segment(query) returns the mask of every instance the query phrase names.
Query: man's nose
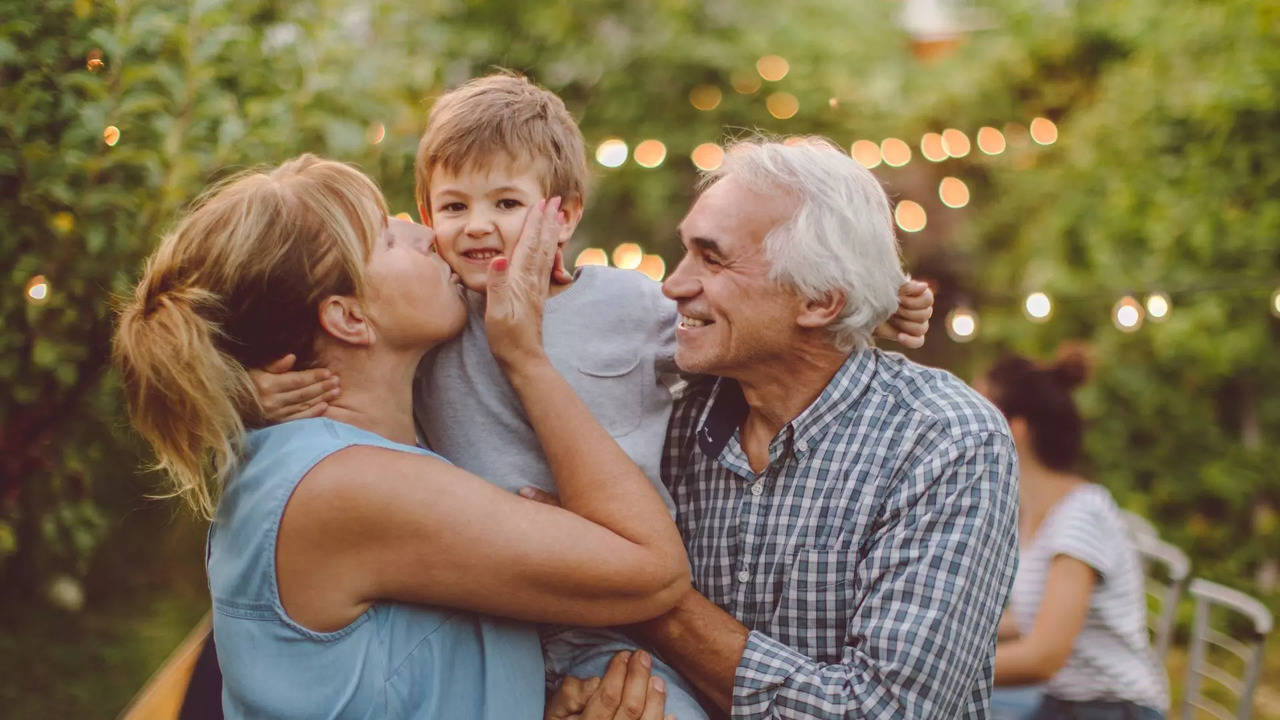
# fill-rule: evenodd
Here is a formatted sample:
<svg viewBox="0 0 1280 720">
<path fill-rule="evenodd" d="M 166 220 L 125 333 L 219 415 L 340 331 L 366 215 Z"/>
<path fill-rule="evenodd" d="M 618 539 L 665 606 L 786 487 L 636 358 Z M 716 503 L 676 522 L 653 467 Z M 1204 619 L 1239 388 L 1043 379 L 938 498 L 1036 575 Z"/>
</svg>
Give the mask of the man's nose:
<svg viewBox="0 0 1280 720">
<path fill-rule="evenodd" d="M 674 270 L 668 275 L 662 285 L 662 290 L 665 296 L 674 300 L 686 299 L 697 294 L 699 286 L 692 269 L 687 258 L 681 260 Z"/>
</svg>

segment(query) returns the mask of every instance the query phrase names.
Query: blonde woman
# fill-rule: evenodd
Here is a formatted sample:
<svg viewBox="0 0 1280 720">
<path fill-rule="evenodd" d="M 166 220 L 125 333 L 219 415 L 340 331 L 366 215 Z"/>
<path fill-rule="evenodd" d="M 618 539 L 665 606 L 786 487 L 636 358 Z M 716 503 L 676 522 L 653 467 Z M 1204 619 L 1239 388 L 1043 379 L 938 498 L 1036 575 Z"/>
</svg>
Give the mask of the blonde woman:
<svg viewBox="0 0 1280 720">
<path fill-rule="evenodd" d="M 668 610 L 689 587 L 687 559 L 670 515 L 648 481 L 597 422 L 546 359 L 540 340 L 541 310 L 555 249 L 558 200 L 532 210 L 515 252 L 491 264 L 486 328 L 494 353 L 527 410 L 555 474 L 565 509 L 522 500 L 416 446 L 410 404 L 413 372 L 423 352 L 460 331 L 466 316 L 456 277 L 436 254 L 429 228 L 392 221 L 374 182 L 346 165 L 304 155 L 270 171 L 245 173 L 212 189 L 198 202 L 154 252 L 121 319 L 114 346 L 135 426 L 153 447 L 175 495 L 212 520 L 207 561 L 226 717 L 337 717 L 498 718 L 539 717 L 543 710 L 543 668 L 537 633 L 525 620 L 609 626 L 648 618 Z M 340 372 L 344 390 L 322 416 L 248 431 L 259 413 L 247 369 L 287 354 Z M 664 687 L 647 673 L 647 653 L 618 658 L 603 682 L 567 685 L 548 716 L 661 717 Z"/>
</svg>

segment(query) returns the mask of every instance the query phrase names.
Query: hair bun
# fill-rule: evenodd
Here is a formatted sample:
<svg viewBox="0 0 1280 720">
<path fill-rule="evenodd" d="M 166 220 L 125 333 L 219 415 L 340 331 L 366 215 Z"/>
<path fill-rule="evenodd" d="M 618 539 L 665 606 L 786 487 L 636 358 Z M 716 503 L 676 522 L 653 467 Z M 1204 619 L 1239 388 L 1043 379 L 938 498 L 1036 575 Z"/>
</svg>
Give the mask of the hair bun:
<svg viewBox="0 0 1280 720">
<path fill-rule="evenodd" d="M 1081 343 L 1064 344 L 1059 350 L 1056 362 L 1048 368 L 1058 383 L 1064 387 L 1070 389 L 1080 385 L 1088 378 L 1092 364 L 1089 350 L 1087 346 Z"/>
</svg>

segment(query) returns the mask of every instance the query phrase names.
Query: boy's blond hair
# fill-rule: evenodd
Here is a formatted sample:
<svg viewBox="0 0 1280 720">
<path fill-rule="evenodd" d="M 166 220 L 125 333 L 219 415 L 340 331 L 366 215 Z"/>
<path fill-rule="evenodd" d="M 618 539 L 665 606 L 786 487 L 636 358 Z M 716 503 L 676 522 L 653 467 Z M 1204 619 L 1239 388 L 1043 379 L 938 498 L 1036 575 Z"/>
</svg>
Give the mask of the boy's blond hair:
<svg viewBox="0 0 1280 720">
<path fill-rule="evenodd" d="M 512 72 L 500 72 L 471 80 L 441 96 L 435 103 L 429 115 L 427 127 L 420 141 L 415 162 L 415 198 L 430 213 L 430 176 L 437 167 L 453 174 L 471 169 L 483 170 L 503 155 L 515 162 L 527 161 L 538 165 L 542 188 L 548 197 L 561 196 L 565 203 L 584 201 L 587 172 L 583 136 L 559 96 Z"/>
</svg>

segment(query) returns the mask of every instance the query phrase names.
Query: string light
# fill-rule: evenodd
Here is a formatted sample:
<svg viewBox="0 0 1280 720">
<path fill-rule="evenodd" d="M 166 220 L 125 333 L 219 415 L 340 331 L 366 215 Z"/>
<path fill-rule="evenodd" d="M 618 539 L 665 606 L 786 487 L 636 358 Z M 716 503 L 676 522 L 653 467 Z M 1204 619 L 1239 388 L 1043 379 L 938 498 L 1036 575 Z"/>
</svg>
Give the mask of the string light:
<svg viewBox="0 0 1280 720">
<path fill-rule="evenodd" d="M 970 202 L 970 194 L 966 184 L 958 178 L 949 176 L 942 179 L 939 186 L 939 196 L 944 205 L 951 208 L 963 208 Z"/>
<path fill-rule="evenodd" d="M 637 164 L 645 168 L 656 168 L 664 162 L 667 154 L 666 146 L 660 141 L 655 139 L 647 139 L 638 144 L 634 150 L 633 157 Z"/>
<path fill-rule="evenodd" d="M 786 59 L 778 55 L 767 55 L 760 58 L 757 62 L 756 67 L 759 74 L 764 80 L 774 82 L 781 80 L 789 73 L 789 64 Z"/>
<path fill-rule="evenodd" d="M 910 200 L 902 200 L 895 209 L 894 216 L 898 227 L 907 232 L 917 232 L 923 229 L 927 223 L 927 216 L 925 210 L 920 204 Z"/>
<path fill-rule="evenodd" d="M 623 140 L 616 138 L 611 138 L 602 142 L 597 148 L 595 156 L 598 163 L 606 167 L 615 168 L 625 163 L 628 155 L 628 146 Z"/>
<path fill-rule="evenodd" d="M 980 128 L 977 134 L 977 143 L 980 150 L 988 155 L 997 155 L 1003 153 L 1006 148 L 1006 141 L 1004 135 L 997 129 L 993 127 L 985 126 Z"/>
<path fill-rule="evenodd" d="M 642 248 L 637 243 L 622 243 L 615 248 L 612 254 L 612 259 L 613 263 L 616 267 L 629 270 L 638 268 L 644 256 Z"/>
<path fill-rule="evenodd" d="M 1145 303 L 1147 316 L 1154 322 L 1160 322 L 1167 318 L 1171 308 L 1171 302 L 1169 296 L 1162 292 L 1156 292 L 1147 296 Z"/>
<path fill-rule="evenodd" d="M 1276 317 L 1280 318 L 1280 288 L 1273 292 L 1271 298 L 1270 307 L 1272 314 Z"/>
<path fill-rule="evenodd" d="M 797 114 L 799 107 L 798 100 L 793 94 L 786 92 L 777 92 L 769 95 L 766 100 L 766 106 L 770 114 L 777 119 L 789 119 Z"/>
<path fill-rule="evenodd" d="M 104 143 L 108 146 L 115 146 L 119 140 L 121 135 L 120 131 L 116 126 L 112 125 L 105 128 L 103 132 L 103 137 Z"/>
<path fill-rule="evenodd" d="M 911 153 L 910 148 L 907 143 L 897 138 L 887 138 L 880 144 L 880 153 L 886 164 L 892 167 L 900 167 L 907 164 L 911 158 Z"/>
<path fill-rule="evenodd" d="M 920 146 L 921 154 L 928 160 L 932 162 L 940 162 L 944 160 L 948 157 L 942 137 L 939 133 L 929 132 L 923 135 L 921 139 Z"/>
<path fill-rule="evenodd" d="M 1029 130 L 1031 138 L 1037 143 L 1041 145 L 1049 145 L 1054 143 L 1058 137 L 1058 130 L 1055 124 L 1047 118 L 1041 117 L 1037 117 L 1031 121 Z"/>
<path fill-rule="evenodd" d="M 1142 306 L 1131 296 L 1124 296 L 1114 306 L 1112 315 L 1115 326 L 1123 332 L 1134 332 L 1141 327 L 1144 314 Z"/>
<path fill-rule="evenodd" d="M 731 73 L 730 79 L 730 83 L 734 90 L 740 94 L 753 94 L 759 90 L 761 86 L 761 80 L 757 73 L 747 70 L 738 70 Z"/>
<path fill-rule="evenodd" d="M 650 254 L 645 254 L 636 269 L 650 278 L 655 281 L 661 282 L 665 275 L 665 264 L 661 256 Z"/>
<path fill-rule="evenodd" d="M 943 147 L 946 153 L 953 158 L 962 158 L 969 154 L 971 147 L 969 139 L 961 130 L 950 128 L 943 131 L 942 135 Z"/>
<path fill-rule="evenodd" d="M 366 132 L 366 137 L 369 143 L 375 145 L 381 143 L 385 137 L 386 133 L 386 128 L 381 122 L 374 122 L 369 125 Z"/>
<path fill-rule="evenodd" d="M 701 170 L 707 172 L 713 171 L 719 168 L 723 162 L 724 154 L 724 150 L 718 145 L 714 143 L 703 143 L 694 148 L 691 154 L 691 159 L 696 167 Z"/>
<path fill-rule="evenodd" d="M 946 327 L 948 335 L 952 340 L 958 343 L 967 343 L 975 338 L 978 327 L 978 318 L 976 313 L 971 309 L 965 306 L 959 306 L 949 313 L 946 320 Z"/>
<path fill-rule="evenodd" d="M 1050 298 L 1045 292 L 1033 292 L 1027 296 L 1024 302 L 1024 311 L 1028 318 L 1034 322 L 1044 322 L 1048 320 L 1052 312 L 1052 303 Z"/>
<path fill-rule="evenodd" d="M 96 73 L 100 71 L 104 68 L 105 64 L 102 59 L 103 53 L 101 49 L 93 49 L 88 54 L 86 62 L 86 69 L 91 72 Z"/>
<path fill-rule="evenodd" d="M 29 303 L 36 305 L 43 305 L 48 301 L 50 293 L 50 287 L 47 278 L 43 275 L 36 275 L 29 280 L 24 289 L 24 295 Z"/>
<path fill-rule="evenodd" d="M 589 266 L 608 266 L 608 258 L 604 250 L 599 248 L 586 248 L 580 252 L 575 261 L 575 267 Z"/>
<path fill-rule="evenodd" d="M 851 156 L 866 168 L 871 169 L 877 167 L 882 161 L 880 146 L 874 142 L 869 140 L 858 140 L 851 145 Z"/>
<path fill-rule="evenodd" d="M 702 111 L 709 111 L 715 109 L 720 103 L 722 99 L 722 92 L 718 86 L 704 84 L 696 86 L 690 91 L 689 98 L 690 102 L 695 109 Z"/>
</svg>

